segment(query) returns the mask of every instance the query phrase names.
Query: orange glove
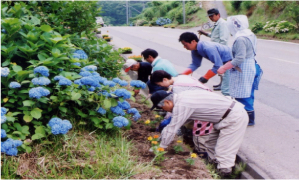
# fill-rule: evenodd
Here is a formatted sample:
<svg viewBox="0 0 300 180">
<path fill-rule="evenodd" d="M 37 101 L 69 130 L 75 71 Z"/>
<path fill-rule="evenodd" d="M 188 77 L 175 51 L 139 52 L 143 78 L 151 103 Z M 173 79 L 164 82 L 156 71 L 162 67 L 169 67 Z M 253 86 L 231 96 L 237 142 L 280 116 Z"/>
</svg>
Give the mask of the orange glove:
<svg viewBox="0 0 300 180">
<path fill-rule="evenodd" d="M 211 69 L 207 71 L 207 72 L 203 77 L 208 80 L 214 76 L 216 75 Z"/>
<path fill-rule="evenodd" d="M 189 68 L 187 69 L 183 72 L 180 74 L 184 75 L 188 75 L 192 73 L 193 72 L 192 69 Z"/>
</svg>

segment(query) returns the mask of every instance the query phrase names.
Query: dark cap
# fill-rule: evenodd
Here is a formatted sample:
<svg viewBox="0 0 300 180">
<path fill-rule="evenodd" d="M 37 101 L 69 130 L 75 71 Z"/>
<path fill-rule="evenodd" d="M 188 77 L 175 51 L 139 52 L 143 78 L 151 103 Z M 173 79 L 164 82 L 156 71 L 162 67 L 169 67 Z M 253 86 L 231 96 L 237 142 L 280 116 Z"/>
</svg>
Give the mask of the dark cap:
<svg viewBox="0 0 300 180">
<path fill-rule="evenodd" d="M 207 12 L 208 15 L 206 16 L 211 16 L 215 14 L 219 14 L 219 10 L 215 8 L 211 8 L 213 9 L 209 9 Z"/>
<path fill-rule="evenodd" d="M 152 94 L 151 99 L 151 100 L 153 104 L 152 108 L 150 109 L 153 110 L 155 108 L 160 108 L 156 105 L 158 105 L 158 103 L 171 94 L 173 93 L 162 90 L 159 90 Z"/>
</svg>

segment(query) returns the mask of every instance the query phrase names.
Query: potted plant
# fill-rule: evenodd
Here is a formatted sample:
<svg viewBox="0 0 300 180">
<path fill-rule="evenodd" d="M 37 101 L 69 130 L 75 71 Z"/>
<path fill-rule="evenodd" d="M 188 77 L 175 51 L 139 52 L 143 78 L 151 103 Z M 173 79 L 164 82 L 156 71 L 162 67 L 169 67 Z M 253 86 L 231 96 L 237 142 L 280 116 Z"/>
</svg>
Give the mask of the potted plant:
<svg viewBox="0 0 300 180">
<path fill-rule="evenodd" d="M 176 25 L 171 25 L 171 29 L 172 27 L 174 30 L 175 26 Z"/>
<path fill-rule="evenodd" d="M 107 34 L 103 34 L 102 36 L 103 38 L 108 37 L 110 36 Z"/>
<path fill-rule="evenodd" d="M 109 42 L 111 41 L 111 38 L 107 36 L 103 38 L 105 39 L 103 40 L 107 40 L 105 41 Z"/>
<path fill-rule="evenodd" d="M 143 60 L 142 59 L 142 56 L 140 55 L 132 55 L 134 56 L 129 56 L 128 59 L 133 59 L 139 61 Z"/>
<path fill-rule="evenodd" d="M 165 25 L 162 27 L 167 28 L 168 28 L 168 25 Z"/>
<path fill-rule="evenodd" d="M 120 50 L 122 50 L 122 54 L 128 54 L 132 53 L 132 48 L 128 47 L 125 47 Z"/>
</svg>

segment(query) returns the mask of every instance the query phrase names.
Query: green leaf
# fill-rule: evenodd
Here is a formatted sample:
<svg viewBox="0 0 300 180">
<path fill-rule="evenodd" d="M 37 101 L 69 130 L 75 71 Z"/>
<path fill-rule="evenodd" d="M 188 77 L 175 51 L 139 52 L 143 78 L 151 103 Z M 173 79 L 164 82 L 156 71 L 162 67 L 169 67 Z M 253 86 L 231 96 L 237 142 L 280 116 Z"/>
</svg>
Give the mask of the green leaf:
<svg viewBox="0 0 300 180">
<path fill-rule="evenodd" d="M 39 28 L 43 31 L 48 32 L 52 31 L 52 28 L 48 25 L 43 25 Z"/>
<path fill-rule="evenodd" d="M 96 125 L 100 123 L 101 121 L 102 120 L 96 117 L 92 117 L 91 119 L 94 123 Z"/>
<path fill-rule="evenodd" d="M 59 109 L 61 111 L 65 113 L 67 112 L 67 108 L 65 107 L 60 106 Z"/>
<path fill-rule="evenodd" d="M 32 117 L 33 117 L 37 119 L 39 119 L 41 117 L 42 113 L 41 114 L 42 110 L 38 108 L 34 108 L 30 113 Z"/>
<path fill-rule="evenodd" d="M 81 94 L 79 93 L 77 93 L 73 91 L 71 94 L 71 100 L 78 100 L 81 96 Z"/>
<path fill-rule="evenodd" d="M 111 129 L 113 126 L 113 124 L 111 123 L 107 123 L 105 127 L 107 129 Z"/>
<path fill-rule="evenodd" d="M 53 48 L 51 54 L 52 52 L 53 57 L 57 58 L 57 57 L 61 56 L 59 55 L 61 54 L 59 49 L 55 48 Z"/>
<path fill-rule="evenodd" d="M 25 122 L 31 122 L 33 118 L 32 116 L 28 115 L 24 115 L 23 119 L 24 119 Z"/>
<path fill-rule="evenodd" d="M 40 19 L 34 16 L 31 16 L 31 22 L 35 25 L 39 25 L 40 23 Z"/>
<path fill-rule="evenodd" d="M 35 102 L 31 100 L 26 100 L 24 101 L 23 102 L 24 107 L 25 106 L 29 106 L 30 107 L 35 104 Z M 27 91 L 27 90 L 26 89 L 26 91 Z"/>
<path fill-rule="evenodd" d="M 104 122 L 108 123 L 109 121 L 109 119 L 105 118 L 101 118 Z"/>
<path fill-rule="evenodd" d="M 29 126 L 22 126 L 21 128 L 21 132 L 26 135 L 27 135 L 31 134 L 29 132 Z"/>
<path fill-rule="evenodd" d="M 2 65 L 2 66 L 6 66 L 10 64 L 11 61 L 9 60 L 7 60 L 3 62 Z"/>
<path fill-rule="evenodd" d="M 40 139 L 46 136 L 41 135 L 43 134 L 37 133 L 33 135 L 32 136 L 32 140 Z"/>
<path fill-rule="evenodd" d="M 14 65 L 13 67 L 12 65 L 12 69 L 16 72 L 22 71 L 22 67 L 18 65 Z"/>
<path fill-rule="evenodd" d="M 118 101 L 115 99 L 111 99 L 111 106 L 113 107 L 118 105 Z"/>
<path fill-rule="evenodd" d="M 30 72 L 31 71 L 20 71 L 16 73 L 18 74 L 17 75 L 16 79 L 20 82 L 21 82 L 26 78 L 29 76 Z"/>
<path fill-rule="evenodd" d="M 39 53 L 38 56 L 39 60 L 42 61 L 46 60 L 46 57 L 41 53 Z"/>
<path fill-rule="evenodd" d="M 109 109 L 111 106 L 111 101 L 109 99 L 105 99 L 103 103 L 104 103 L 104 107 L 105 109 Z"/>
</svg>

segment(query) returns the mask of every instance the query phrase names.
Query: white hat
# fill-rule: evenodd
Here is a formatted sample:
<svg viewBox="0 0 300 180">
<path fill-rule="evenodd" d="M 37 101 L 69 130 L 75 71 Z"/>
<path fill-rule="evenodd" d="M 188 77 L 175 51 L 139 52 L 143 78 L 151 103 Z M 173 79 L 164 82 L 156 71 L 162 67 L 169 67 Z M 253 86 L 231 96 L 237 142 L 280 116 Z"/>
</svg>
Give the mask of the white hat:
<svg viewBox="0 0 300 180">
<path fill-rule="evenodd" d="M 127 68 L 123 71 L 128 72 L 130 70 L 131 66 L 137 64 L 138 62 L 136 60 L 132 59 L 127 59 L 125 64 L 123 65 Z"/>
</svg>

